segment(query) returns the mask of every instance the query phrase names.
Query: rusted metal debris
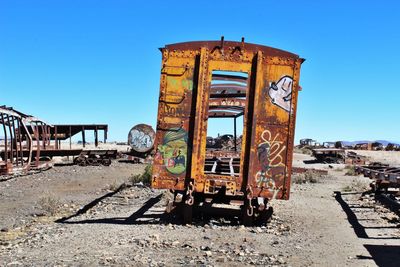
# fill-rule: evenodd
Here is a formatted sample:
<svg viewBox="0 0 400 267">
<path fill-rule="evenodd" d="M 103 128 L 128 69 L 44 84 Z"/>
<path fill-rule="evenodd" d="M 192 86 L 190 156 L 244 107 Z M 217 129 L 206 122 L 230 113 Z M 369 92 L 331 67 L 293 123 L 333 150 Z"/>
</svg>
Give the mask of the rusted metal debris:
<svg viewBox="0 0 400 267">
<path fill-rule="evenodd" d="M 365 156 L 363 156 L 351 151 L 349 151 L 346 153 L 345 164 L 354 165 L 363 165 L 367 164 L 368 160 L 369 159 Z"/>
<path fill-rule="evenodd" d="M 108 128 L 108 124 L 53 124 L 49 129 L 49 136 L 50 140 L 54 141 L 54 145 L 55 149 L 61 149 L 61 141 L 70 140 L 70 150 L 71 148 L 71 137 L 76 135 L 80 133 L 82 137 L 81 143 L 84 148 L 87 144 L 86 140 L 86 136 L 85 131 L 93 131 L 94 135 L 94 143 L 96 148 L 99 143 L 99 132 L 103 130 L 103 141 L 105 144 L 107 140 Z"/>
<path fill-rule="evenodd" d="M 331 142 L 323 142 L 322 144 L 310 138 L 300 139 L 300 144 L 296 146 L 296 148 L 304 150 L 305 149 L 310 151 L 310 153 L 312 149 L 329 148 L 336 148 L 341 149 L 350 148 L 348 147 L 343 145 L 341 141 Z"/>
<path fill-rule="evenodd" d="M 353 149 L 358 150 L 373 150 L 377 151 L 384 150 L 384 147 L 382 143 L 378 142 L 370 142 L 368 143 L 359 143 L 355 145 Z"/>
<path fill-rule="evenodd" d="M 15 110 L 12 107 L 0 106 L 0 125 L 1 123 L 0 135 L 3 139 L 0 144 L 1 158 L 0 165 L 1 175 L 6 175 L 15 173 L 26 172 L 31 169 L 50 168 L 52 164 L 47 161 L 42 161 L 40 155 L 40 151 L 49 145 L 48 130 L 50 126 L 42 120 Z"/>
<path fill-rule="evenodd" d="M 316 159 L 318 162 L 325 163 L 344 163 L 345 161 L 345 150 L 341 149 L 331 148 L 321 148 L 317 149 L 312 149 L 312 154 Z"/>
<path fill-rule="evenodd" d="M 310 138 L 304 138 L 306 139 L 301 139 L 298 148 L 314 148 L 321 147 L 320 143 L 317 142 L 317 141 Z"/>
<path fill-rule="evenodd" d="M 377 163 L 372 163 L 372 164 L 360 166 L 355 166 L 355 170 L 357 174 L 362 174 L 366 177 L 373 179 L 375 183 L 374 189 L 379 191 L 384 190 L 390 187 L 400 187 L 400 167 L 391 167 L 387 164 Z"/>
<path fill-rule="evenodd" d="M 180 43 L 168 45 L 161 49 L 162 55 L 160 90 L 152 182 L 152 187 L 174 190 L 175 200 L 170 207 L 182 206 L 184 222 L 190 222 L 193 207 L 209 199 L 213 204 L 219 200 L 228 203 L 241 203 L 243 223 L 256 220 L 263 221 L 272 211 L 266 207 L 269 199 L 289 199 L 293 144 L 300 71 L 300 67 L 303 61 L 299 56 L 282 50 L 255 44 L 226 41 L 222 37 L 220 41 L 207 41 Z M 234 132 L 229 146 L 212 147 L 214 140 L 207 139 L 208 120 L 215 118 L 231 118 L 234 125 Z M 243 133 L 237 133 L 236 126 L 237 120 L 243 118 Z"/>
<path fill-rule="evenodd" d="M 366 164 L 367 160 L 368 161 L 367 157 L 363 156 L 351 151 L 346 152 L 345 149 L 333 148 L 320 148 L 316 149 L 312 149 L 312 154 L 315 158 L 317 162 L 330 164 L 331 163 L 341 164 L 343 163 L 353 165 L 361 165 Z"/>
<path fill-rule="evenodd" d="M 300 139 L 300 144 L 295 147 L 300 149 L 307 148 L 305 149 L 328 148 L 348 149 L 361 150 L 371 150 L 378 151 L 382 150 L 391 151 L 400 151 L 400 145 L 392 143 L 388 143 L 385 147 L 383 143 L 375 141 L 376 142 L 369 142 L 359 143 L 352 145 L 343 141 L 327 142 L 323 142 L 322 145 L 317 141 L 310 138 Z"/>
<path fill-rule="evenodd" d="M 100 165 L 109 166 L 111 163 L 111 159 L 115 159 L 117 156 L 117 150 L 82 150 L 79 154 L 79 156 L 74 158 L 74 164 L 76 164 L 80 166 L 96 166 Z"/>
<path fill-rule="evenodd" d="M 391 143 L 390 143 L 385 147 L 385 151 L 400 151 L 400 145 L 395 144 Z"/>
<path fill-rule="evenodd" d="M 365 177 L 369 177 L 372 181 L 370 184 L 371 189 L 369 192 L 375 194 L 375 199 L 381 203 L 394 212 L 400 215 L 400 191 L 398 190 L 400 187 L 400 167 L 393 167 L 388 164 L 384 164 L 380 162 L 373 162 L 369 164 L 361 166 L 356 166 L 355 169 L 356 174 L 361 175 Z"/>
<path fill-rule="evenodd" d="M 111 151 L 106 152 L 98 150 L 84 151 L 81 149 L 71 149 L 71 137 L 80 132 L 82 133 L 83 145 L 85 147 L 85 130 L 93 130 L 95 134 L 95 145 L 98 146 L 98 130 L 104 130 L 104 142 L 106 141 L 108 125 L 51 125 L 33 116 L 25 114 L 10 107 L 0 106 L 0 135 L 3 139 L 0 142 L 0 174 L 5 175 L 23 173 L 33 170 L 43 169 L 52 167 L 52 157 L 57 156 L 78 156 L 82 162 L 84 158 L 87 165 L 95 164 L 99 161 L 104 165 L 109 165 L 110 158 L 114 156 L 115 152 Z M 61 149 L 61 141 L 70 138 L 70 149 Z"/>
</svg>

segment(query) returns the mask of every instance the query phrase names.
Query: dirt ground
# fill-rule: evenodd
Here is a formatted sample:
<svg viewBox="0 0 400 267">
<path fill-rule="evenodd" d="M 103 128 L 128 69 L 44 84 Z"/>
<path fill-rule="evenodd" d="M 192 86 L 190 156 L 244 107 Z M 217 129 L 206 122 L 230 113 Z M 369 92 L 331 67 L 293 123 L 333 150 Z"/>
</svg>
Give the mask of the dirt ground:
<svg viewBox="0 0 400 267">
<path fill-rule="evenodd" d="M 238 266 L 256 265 L 261 266 L 400 266 L 400 226 L 399 217 L 377 203 L 368 195 L 361 197 L 370 182 L 368 178 L 344 175 L 347 171 L 342 164 L 306 164 L 302 161 L 311 159 L 309 155 L 295 154 L 294 166 L 324 169 L 330 170 L 328 177 L 316 177 L 315 183 L 292 184 L 290 201 L 273 201 L 274 213 L 272 220 L 266 227 L 245 227 L 238 225 L 236 221 L 222 218 L 196 218 L 192 225 L 181 226 L 175 218 L 164 214 L 166 192 L 130 184 L 130 177 L 144 171 L 145 165 L 115 162 L 109 167 L 91 167 L 63 166 L 33 175 L 14 178 L 0 183 L 0 266 L 96 266 L 101 265 L 124 266 Z M 392 163 L 400 165 L 400 153 L 390 153 Z M 380 152 L 374 152 L 370 157 L 385 158 Z"/>
</svg>

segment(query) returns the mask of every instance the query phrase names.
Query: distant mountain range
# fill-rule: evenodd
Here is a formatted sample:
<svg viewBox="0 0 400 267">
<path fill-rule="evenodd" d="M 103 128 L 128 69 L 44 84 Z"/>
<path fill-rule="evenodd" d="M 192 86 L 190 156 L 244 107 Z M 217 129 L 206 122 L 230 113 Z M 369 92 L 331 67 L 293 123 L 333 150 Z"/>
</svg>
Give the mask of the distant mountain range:
<svg viewBox="0 0 400 267">
<path fill-rule="evenodd" d="M 383 146 L 387 146 L 390 143 L 392 143 L 396 145 L 400 145 L 400 142 L 395 142 L 384 140 L 376 140 L 372 141 L 368 140 L 361 140 L 359 141 L 342 141 L 343 144 L 347 146 L 353 146 L 360 143 L 369 143 L 378 142 L 383 144 Z"/>
</svg>

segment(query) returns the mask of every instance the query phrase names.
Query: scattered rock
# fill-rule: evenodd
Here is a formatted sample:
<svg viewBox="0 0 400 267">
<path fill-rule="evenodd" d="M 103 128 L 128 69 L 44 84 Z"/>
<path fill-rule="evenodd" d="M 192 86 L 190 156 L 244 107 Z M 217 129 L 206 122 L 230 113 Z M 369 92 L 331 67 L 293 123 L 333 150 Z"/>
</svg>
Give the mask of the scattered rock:
<svg viewBox="0 0 400 267">
<path fill-rule="evenodd" d="M 223 263 L 227 262 L 227 258 L 224 256 L 220 256 L 222 257 L 219 257 L 215 260 L 218 262 Z"/>
</svg>

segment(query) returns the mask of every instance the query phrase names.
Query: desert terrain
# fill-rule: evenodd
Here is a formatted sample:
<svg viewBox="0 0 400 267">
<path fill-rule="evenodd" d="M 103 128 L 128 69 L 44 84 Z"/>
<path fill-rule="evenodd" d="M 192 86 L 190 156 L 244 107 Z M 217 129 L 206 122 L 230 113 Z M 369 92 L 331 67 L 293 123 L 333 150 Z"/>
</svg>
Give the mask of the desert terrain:
<svg viewBox="0 0 400 267">
<path fill-rule="evenodd" d="M 133 181 L 132 177 L 143 172 L 146 166 L 115 161 L 109 166 L 89 166 L 85 167 L 62 165 L 40 173 L 18 177 L 0 182 L 0 266 L 170 266 L 394 266 L 400 266 L 400 218 L 377 202 L 369 195 L 361 196 L 367 190 L 371 179 L 360 176 L 346 175 L 348 171 L 344 164 L 304 164 L 303 160 L 311 160 L 309 155 L 294 153 L 294 166 L 329 170 L 328 176 L 316 176 L 310 181 L 305 181 L 300 177 L 293 177 L 290 201 L 271 201 L 274 211 L 271 222 L 263 227 L 246 227 L 239 225 L 237 221 L 219 217 L 195 218 L 193 224 L 184 226 L 174 217 L 164 213 L 168 192 L 155 190 Z M 368 156 L 373 160 L 383 161 L 400 166 L 400 152 L 368 152 Z"/>
</svg>

